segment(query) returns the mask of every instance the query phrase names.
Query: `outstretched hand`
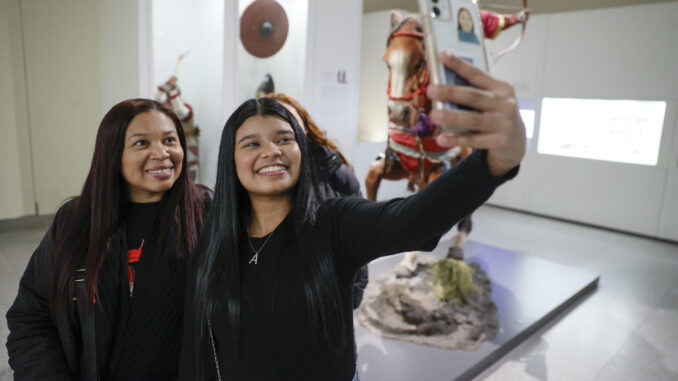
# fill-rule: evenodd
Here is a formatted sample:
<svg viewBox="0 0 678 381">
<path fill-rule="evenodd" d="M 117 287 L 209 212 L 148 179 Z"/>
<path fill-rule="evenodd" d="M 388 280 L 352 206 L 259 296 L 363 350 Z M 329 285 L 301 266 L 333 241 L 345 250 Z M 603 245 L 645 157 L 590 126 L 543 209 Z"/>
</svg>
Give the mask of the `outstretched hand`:
<svg viewBox="0 0 678 381">
<path fill-rule="evenodd" d="M 442 53 L 441 60 L 448 67 L 464 78 L 475 87 L 446 85 L 429 85 L 427 95 L 434 100 L 449 101 L 474 108 L 481 112 L 462 112 L 443 110 L 433 110 L 430 115 L 433 122 L 439 125 L 455 126 L 466 129 L 469 133 L 459 134 L 443 131 L 438 134 L 437 139 L 438 144 L 444 147 L 465 146 L 487 150 L 488 167 L 493 175 L 498 176 L 503 175 L 520 163 L 525 153 L 526 147 L 525 127 L 520 116 L 515 91 L 511 85 L 496 79 L 465 61 L 450 54 Z"/>
</svg>

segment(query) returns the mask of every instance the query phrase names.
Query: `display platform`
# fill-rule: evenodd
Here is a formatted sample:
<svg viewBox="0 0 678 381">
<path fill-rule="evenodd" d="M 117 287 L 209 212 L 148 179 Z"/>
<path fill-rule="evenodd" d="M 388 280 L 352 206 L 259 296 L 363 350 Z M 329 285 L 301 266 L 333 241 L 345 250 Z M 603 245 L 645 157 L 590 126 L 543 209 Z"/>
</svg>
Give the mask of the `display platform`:
<svg viewBox="0 0 678 381">
<path fill-rule="evenodd" d="M 600 277 L 593 273 L 534 256 L 525 255 L 478 243 L 468 242 L 465 246 L 465 258 L 481 265 L 492 280 L 492 299 L 496 305 L 500 329 L 494 340 L 485 342 L 475 351 L 447 350 L 413 344 L 401 341 L 383 339 L 368 332 L 355 321 L 356 342 L 358 350 L 358 365 L 361 381 L 468 380 L 479 374 L 544 325 L 561 315 L 566 309 L 585 297 L 596 289 Z M 369 266 L 370 276 L 388 272 L 403 258 L 401 254 L 372 261 Z M 442 243 L 431 253 L 439 258 L 444 258 L 450 245 L 448 241 Z"/>
</svg>

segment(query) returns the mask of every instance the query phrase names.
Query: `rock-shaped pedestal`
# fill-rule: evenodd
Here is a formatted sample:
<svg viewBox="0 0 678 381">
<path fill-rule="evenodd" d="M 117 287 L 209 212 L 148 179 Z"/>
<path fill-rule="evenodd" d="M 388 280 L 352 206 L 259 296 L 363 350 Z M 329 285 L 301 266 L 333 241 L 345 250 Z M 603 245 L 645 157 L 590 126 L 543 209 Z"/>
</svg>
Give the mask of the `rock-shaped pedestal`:
<svg viewBox="0 0 678 381">
<path fill-rule="evenodd" d="M 356 317 L 360 324 L 373 333 L 382 337 L 447 349 L 476 350 L 483 341 L 494 339 L 498 331 L 498 323 L 495 304 L 491 300 L 491 287 L 489 278 L 478 264 L 472 262 L 467 264 L 474 269 L 473 280 L 479 291 L 465 296 L 465 301 L 441 301 L 433 294 L 433 273 L 432 264 L 436 259 L 430 256 L 420 256 L 415 270 L 408 274 L 391 272 L 377 276 L 371 279 L 365 292 L 362 304 L 356 312 Z"/>
</svg>

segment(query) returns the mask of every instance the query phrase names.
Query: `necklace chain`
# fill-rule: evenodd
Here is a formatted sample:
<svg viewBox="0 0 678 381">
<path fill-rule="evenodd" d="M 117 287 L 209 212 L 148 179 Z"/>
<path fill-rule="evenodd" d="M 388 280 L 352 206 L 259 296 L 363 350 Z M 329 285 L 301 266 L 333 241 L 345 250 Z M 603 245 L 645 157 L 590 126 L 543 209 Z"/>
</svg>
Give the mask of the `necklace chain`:
<svg viewBox="0 0 678 381">
<path fill-rule="evenodd" d="M 258 250 L 256 250 L 252 244 L 251 240 L 251 236 L 249 232 L 249 229 L 247 229 L 248 238 L 248 242 L 251 249 L 254 253 L 254 256 L 249 260 L 248 264 L 252 264 L 257 265 L 258 260 L 258 256 L 270 239 L 275 231 L 275 230 L 268 234 L 266 239 L 262 245 L 260 246 Z"/>
</svg>

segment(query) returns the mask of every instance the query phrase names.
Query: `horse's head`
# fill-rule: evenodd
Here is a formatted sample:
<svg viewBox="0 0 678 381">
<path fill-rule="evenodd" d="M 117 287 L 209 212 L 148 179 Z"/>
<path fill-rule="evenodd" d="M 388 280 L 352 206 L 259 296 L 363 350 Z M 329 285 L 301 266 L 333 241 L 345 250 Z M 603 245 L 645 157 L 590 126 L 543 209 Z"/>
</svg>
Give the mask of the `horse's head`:
<svg viewBox="0 0 678 381">
<path fill-rule="evenodd" d="M 388 101 L 387 105 L 388 109 L 389 121 L 397 125 L 409 128 L 415 124 L 420 113 L 430 111 L 431 103 L 425 93 L 429 78 L 424 48 L 423 33 L 419 14 L 404 17 L 395 11 L 391 13 L 391 32 L 388 39 L 387 48 L 383 58 L 389 68 Z"/>
</svg>

